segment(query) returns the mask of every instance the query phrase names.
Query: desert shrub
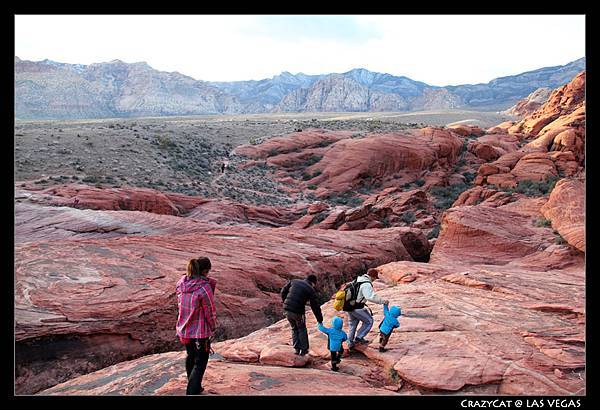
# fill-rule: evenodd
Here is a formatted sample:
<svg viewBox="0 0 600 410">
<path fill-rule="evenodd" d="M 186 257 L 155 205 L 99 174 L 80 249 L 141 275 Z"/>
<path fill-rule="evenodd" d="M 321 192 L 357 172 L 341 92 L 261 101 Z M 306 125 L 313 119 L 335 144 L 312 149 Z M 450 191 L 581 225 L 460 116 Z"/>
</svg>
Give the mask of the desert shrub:
<svg viewBox="0 0 600 410">
<path fill-rule="evenodd" d="M 555 244 L 561 245 L 565 245 L 569 243 L 556 231 L 554 231 L 555 239 Z"/>
<path fill-rule="evenodd" d="M 410 211 L 409 211 L 402 213 L 401 219 L 406 223 L 411 224 L 416 221 L 416 217 L 414 213 Z"/>
<path fill-rule="evenodd" d="M 88 175 L 82 179 L 82 182 L 89 183 L 95 183 L 99 182 L 99 178 L 97 176 L 93 175 Z"/>
<path fill-rule="evenodd" d="M 310 226 L 315 225 L 320 223 L 324 220 L 326 219 L 327 215 L 325 212 L 321 212 L 314 217 L 310 224 Z"/>
<path fill-rule="evenodd" d="M 439 225 L 437 225 L 428 233 L 427 238 L 427 239 L 431 240 L 429 239 L 437 238 L 439 234 L 440 230 L 440 229 Z"/>
<path fill-rule="evenodd" d="M 321 170 L 317 170 L 313 173 L 312 178 L 314 178 L 322 174 L 322 171 Z"/>
<path fill-rule="evenodd" d="M 309 184 L 307 187 L 308 189 L 313 190 L 317 189 L 317 186 L 313 184 Z"/>
<path fill-rule="evenodd" d="M 305 161 L 304 165 L 308 167 L 309 166 L 313 165 L 320 161 L 322 157 L 313 154 Z"/>
<path fill-rule="evenodd" d="M 464 183 L 456 184 L 444 187 L 433 187 L 428 191 L 438 199 L 435 205 L 436 209 L 447 209 L 451 207 L 458 197 L 462 192 L 470 187 Z"/>
<path fill-rule="evenodd" d="M 164 149 L 171 149 L 176 148 L 176 144 L 168 137 L 167 136 L 159 135 L 156 140 L 159 147 L 159 148 Z"/>
<path fill-rule="evenodd" d="M 539 182 L 530 181 L 532 180 L 519 181 L 516 188 L 509 188 L 504 191 L 512 193 L 520 193 L 530 197 L 534 197 L 546 195 L 552 191 L 555 185 L 558 180 L 558 177 L 551 177 L 547 179 Z"/>
<path fill-rule="evenodd" d="M 415 184 L 420 187 L 421 187 L 425 184 L 425 180 L 423 179 L 419 179 L 415 181 Z M 408 185 L 410 185 L 409 183 Z"/>
<path fill-rule="evenodd" d="M 401 380 L 400 376 L 399 375 L 396 370 L 392 367 L 391 367 L 389 371 L 389 376 L 392 381 L 396 384 L 398 384 Z"/>
<path fill-rule="evenodd" d="M 462 174 L 465 178 L 466 182 L 470 184 L 475 178 L 477 174 L 473 172 L 466 172 Z"/>
<path fill-rule="evenodd" d="M 363 199 L 359 197 L 350 197 L 347 201 L 347 205 L 352 207 L 356 207 L 361 205 L 363 203 Z"/>
<path fill-rule="evenodd" d="M 306 173 L 302 173 L 302 180 L 306 181 L 311 179 L 312 178 L 310 174 Z"/>
<path fill-rule="evenodd" d="M 534 221 L 534 225 L 537 227 L 551 227 L 551 221 L 547 219 L 543 218 L 541 219 L 537 219 Z"/>
<path fill-rule="evenodd" d="M 325 147 L 330 145 L 336 141 L 330 140 L 323 140 L 316 144 L 316 147 Z"/>
</svg>

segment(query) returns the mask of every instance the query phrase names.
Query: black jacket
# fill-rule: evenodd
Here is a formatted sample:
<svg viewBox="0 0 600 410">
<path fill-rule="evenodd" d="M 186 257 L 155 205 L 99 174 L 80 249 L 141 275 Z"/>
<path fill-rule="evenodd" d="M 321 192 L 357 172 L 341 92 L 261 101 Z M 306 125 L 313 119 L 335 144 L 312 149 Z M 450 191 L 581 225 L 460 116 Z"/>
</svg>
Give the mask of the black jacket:
<svg viewBox="0 0 600 410">
<path fill-rule="evenodd" d="M 305 306 L 308 301 L 310 301 L 311 308 L 319 324 L 323 321 L 323 316 L 317 299 L 317 295 L 313 287 L 307 280 L 293 279 L 284 286 L 281 291 L 281 296 L 284 303 L 284 310 L 300 314 L 305 314 Z"/>
</svg>

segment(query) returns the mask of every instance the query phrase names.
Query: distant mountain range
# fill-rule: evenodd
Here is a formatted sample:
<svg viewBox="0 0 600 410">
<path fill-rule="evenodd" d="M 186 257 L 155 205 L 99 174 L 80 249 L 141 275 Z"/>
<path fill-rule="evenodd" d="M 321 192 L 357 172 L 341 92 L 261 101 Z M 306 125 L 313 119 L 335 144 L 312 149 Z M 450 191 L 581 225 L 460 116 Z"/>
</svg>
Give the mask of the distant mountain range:
<svg viewBox="0 0 600 410">
<path fill-rule="evenodd" d="M 197 80 L 177 72 L 163 72 L 154 69 L 144 62 L 128 64 L 118 60 L 87 65 L 58 63 L 50 60 L 34 62 L 15 58 L 15 119 L 68 119 L 184 115 L 283 112 L 304 112 L 407 111 L 457 108 L 477 110 L 505 110 L 540 87 L 556 88 L 569 82 L 576 74 L 585 69 L 585 57 L 562 66 L 548 67 L 511 76 L 497 78 L 485 84 L 437 87 L 402 76 L 372 72 L 361 68 L 342 73 L 316 75 L 294 74 L 284 72 L 270 79 L 228 82 L 208 82 Z"/>
</svg>

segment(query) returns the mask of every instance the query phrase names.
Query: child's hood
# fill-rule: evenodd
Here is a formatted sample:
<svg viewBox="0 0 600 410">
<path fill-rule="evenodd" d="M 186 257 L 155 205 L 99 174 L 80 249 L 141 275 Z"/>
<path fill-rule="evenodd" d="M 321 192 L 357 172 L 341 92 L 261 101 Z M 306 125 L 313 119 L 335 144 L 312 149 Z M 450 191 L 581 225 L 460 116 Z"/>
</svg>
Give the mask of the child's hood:
<svg viewBox="0 0 600 410">
<path fill-rule="evenodd" d="M 398 318 L 401 314 L 401 310 L 400 308 L 396 306 L 392 306 L 389 311 L 391 316 L 395 318 Z"/>
<path fill-rule="evenodd" d="M 333 318 L 332 323 L 333 328 L 334 328 L 337 330 L 342 330 L 343 324 L 343 320 L 337 316 Z"/>
</svg>

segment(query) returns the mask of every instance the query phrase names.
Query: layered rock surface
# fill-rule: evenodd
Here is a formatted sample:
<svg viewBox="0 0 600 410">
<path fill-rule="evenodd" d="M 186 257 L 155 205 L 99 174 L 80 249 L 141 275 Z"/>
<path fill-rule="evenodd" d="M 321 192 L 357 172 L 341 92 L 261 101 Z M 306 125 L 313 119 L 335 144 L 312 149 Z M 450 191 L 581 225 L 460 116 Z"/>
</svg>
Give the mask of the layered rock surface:
<svg viewBox="0 0 600 410">
<path fill-rule="evenodd" d="M 209 362 L 205 385 L 209 394 L 298 394 L 298 380 L 305 382 L 303 394 L 354 394 L 339 386 L 356 386 L 356 394 L 441 394 L 456 392 L 460 394 L 585 395 L 585 305 L 584 254 L 568 245 L 554 245 L 552 229 L 534 224 L 553 200 L 512 195 L 507 200 L 492 200 L 494 195 L 475 187 L 471 195 L 488 196 L 482 204 L 457 206 L 445 214 L 442 231 L 432 253 L 431 263 L 403 261 L 379 265 L 380 279 L 373 284 L 379 295 L 402 309 L 401 326 L 392 335 L 386 353 L 377 349 L 377 326 L 382 316 L 381 305 L 371 305 L 376 321 L 367 338 L 372 343 L 357 347 L 359 352 L 343 359 L 338 374 L 328 370 L 327 337 L 318 331 L 312 313 L 307 314 L 310 345 L 309 360 L 300 362 L 293 354 L 288 322 L 284 320 L 240 338 L 216 343 L 214 360 Z M 185 387 L 184 353 L 174 352 L 137 359 L 74 379 L 45 391 L 40 394 L 85 394 L 86 390 L 92 394 L 183 394 Z M 331 301 L 323 306 L 326 325 L 337 315 L 343 317 L 347 331 L 347 317 L 332 308 Z M 565 182 L 557 185 L 557 196 L 571 185 Z M 263 390 L 255 387 L 264 379 Z"/>
<path fill-rule="evenodd" d="M 517 140 L 522 142 L 517 150 L 509 150 L 503 154 L 489 150 L 482 152 L 488 160 L 496 161 L 484 164 L 479 168 L 475 184 L 490 184 L 506 188 L 515 188 L 519 182 L 526 181 L 542 182 L 561 177 L 572 177 L 582 173 L 585 157 L 585 70 L 565 85 L 553 91 L 546 102 L 533 112 L 515 124 L 490 130 L 494 135 L 506 131 Z"/>
<path fill-rule="evenodd" d="M 314 272 L 321 278 L 322 291 L 327 295 L 344 280 L 370 267 L 398 259 L 413 260 L 412 253 L 419 259 L 430 247 L 420 231 L 408 228 L 390 228 L 383 239 L 379 230 L 366 230 L 358 232 L 326 231 L 313 232 L 287 228 L 274 229 L 238 226 L 224 227 L 196 219 L 134 211 L 102 211 L 64 207 L 50 207 L 37 203 L 17 203 L 15 261 L 16 276 L 15 299 L 17 373 L 16 392 L 32 392 L 79 374 L 134 357 L 177 347 L 173 326 L 176 319 L 175 283 L 184 272 L 188 260 L 199 255 L 210 256 L 214 268 L 212 274 L 218 281 L 217 298 L 220 315 L 217 337 L 236 337 L 266 325 L 282 316 L 278 291 L 288 279 Z"/>
</svg>

